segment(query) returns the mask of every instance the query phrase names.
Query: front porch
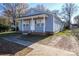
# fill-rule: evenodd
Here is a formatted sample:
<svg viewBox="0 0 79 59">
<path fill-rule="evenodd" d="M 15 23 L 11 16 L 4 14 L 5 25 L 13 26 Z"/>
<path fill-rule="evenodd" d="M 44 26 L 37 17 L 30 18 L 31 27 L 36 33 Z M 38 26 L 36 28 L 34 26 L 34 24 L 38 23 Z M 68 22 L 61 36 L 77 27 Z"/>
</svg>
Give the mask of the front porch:
<svg viewBox="0 0 79 59">
<path fill-rule="evenodd" d="M 25 32 L 30 32 L 35 33 L 33 32 L 38 33 L 45 33 L 45 31 L 46 23 L 45 25 L 47 16 L 46 14 L 42 14 L 42 15 L 29 16 L 28 17 L 18 18 L 20 19 L 19 26 L 20 31 Z"/>
</svg>

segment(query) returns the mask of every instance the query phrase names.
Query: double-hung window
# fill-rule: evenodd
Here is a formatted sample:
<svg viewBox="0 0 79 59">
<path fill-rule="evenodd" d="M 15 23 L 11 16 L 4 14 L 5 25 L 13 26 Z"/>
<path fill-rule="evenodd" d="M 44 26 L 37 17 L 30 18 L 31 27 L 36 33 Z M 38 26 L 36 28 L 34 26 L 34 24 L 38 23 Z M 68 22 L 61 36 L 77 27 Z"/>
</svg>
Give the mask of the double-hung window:
<svg viewBox="0 0 79 59">
<path fill-rule="evenodd" d="M 42 25 L 43 27 L 43 19 L 38 19 L 37 21 L 36 19 L 37 26 L 41 27 Z"/>
<path fill-rule="evenodd" d="M 26 25 L 27 27 L 29 24 L 29 20 L 25 21 Z"/>
</svg>

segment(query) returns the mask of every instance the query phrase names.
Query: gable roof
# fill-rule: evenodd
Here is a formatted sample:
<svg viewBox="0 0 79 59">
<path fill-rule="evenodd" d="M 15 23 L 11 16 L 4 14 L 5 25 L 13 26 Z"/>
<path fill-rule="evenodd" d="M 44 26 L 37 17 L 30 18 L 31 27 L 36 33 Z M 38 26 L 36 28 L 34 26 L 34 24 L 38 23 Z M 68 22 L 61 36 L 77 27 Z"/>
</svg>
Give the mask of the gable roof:
<svg viewBox="0 0 79 59">
<path fill-rule="evenodd" d="M 43 10 L 39 10 L 34 8 L 30 8 L 32 9 L 29 9 L 27 13 L 21 17 L 26 17 L 31 16 L 43 14 L 50 14 L 50 12 L 44 10 L 43 12 Z"/>
<path fill-rule="evenodd" d="M 50 15 L 56 17 L 57 21 L 62 22 L 61 18 L 57 15 L 56 15 L 50 11 L 45 10 L 41 10 L 33 8 L 30 8 L 26 14 L 21 17 L 26 17 L 31 16 L 44 14 Z"/>
</svg>

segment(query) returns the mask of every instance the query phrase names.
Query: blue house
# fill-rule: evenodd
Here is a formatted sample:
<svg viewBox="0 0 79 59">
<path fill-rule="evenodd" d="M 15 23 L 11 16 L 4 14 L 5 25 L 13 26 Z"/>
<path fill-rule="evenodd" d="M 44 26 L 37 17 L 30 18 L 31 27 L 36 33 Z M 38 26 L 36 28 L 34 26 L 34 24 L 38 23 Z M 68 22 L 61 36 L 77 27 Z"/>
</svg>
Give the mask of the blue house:
<svg viewBox="0 0 79 59">
<path fill-rule="evenodd" d="M 64 24 L 61 19 L 61 18 L 54 14 L 54 13 L 46 11 L 39 10 L 32 8 L 27 12 L 29 13 L 27 13 L 23 16 L 19 18 L 18 17 L 19 22 L 18 27 L 19 25 L 19 31 L 23 32 L 32 33 L 40 33 L 44 34 L 47 33 L 51 34 L 56 33 L 63 30 L 64 26 Z"/>
</svg>

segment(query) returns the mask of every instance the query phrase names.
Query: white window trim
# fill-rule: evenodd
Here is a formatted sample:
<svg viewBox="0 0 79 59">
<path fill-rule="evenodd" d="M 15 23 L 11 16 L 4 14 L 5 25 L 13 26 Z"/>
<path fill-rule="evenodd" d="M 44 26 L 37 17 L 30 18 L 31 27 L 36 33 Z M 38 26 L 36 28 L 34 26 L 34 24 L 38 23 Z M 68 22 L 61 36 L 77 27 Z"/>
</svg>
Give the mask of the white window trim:
<svg viewBox="0 0 79 59">
<path fill-rule="evenodd" d="M 39 24 L 39 27 L 43 26 L 41 25 L 44 24 L 43 19 L 38 19 L 40 20 L 36 20 L 36 24 Z"/>
<path fill-rule="evenodd" d="M 46 27 L 45 20 L 45 15 L 43 19 L 44 27 L 43 28 L 43 32 L 45 32 L 45 25 Z"/>
</svg>

